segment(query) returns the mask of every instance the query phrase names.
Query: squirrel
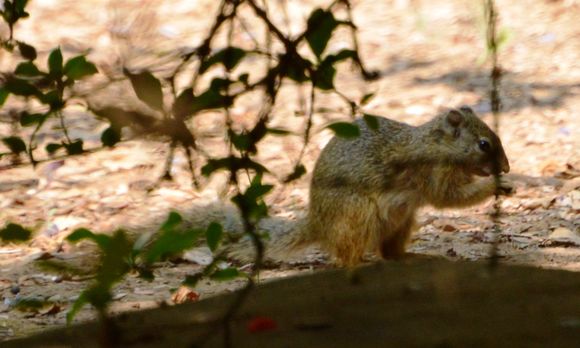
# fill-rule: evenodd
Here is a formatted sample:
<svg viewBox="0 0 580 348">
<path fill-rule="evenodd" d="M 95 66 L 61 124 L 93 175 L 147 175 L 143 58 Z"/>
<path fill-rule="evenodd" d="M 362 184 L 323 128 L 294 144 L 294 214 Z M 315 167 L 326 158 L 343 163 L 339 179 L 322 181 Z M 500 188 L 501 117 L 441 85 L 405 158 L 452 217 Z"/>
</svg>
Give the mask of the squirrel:
<svg viewBox="0 0 580 348">
<path fill-rule="evenodd" d="M 510 167 L 500 139 L 468 106 L 445 111 L 426 123 L 416 127 L 382 117 L 376 117 L 379 126 L 371 128 L 363 118 L 353 122 L 360 128 L 360 135 L 352 140 L 335 136 L 321 152 L 313 171 L 310 188 L 310 199 L 307 217 L 290 231 L 275 232 L 266 243 L 266 255 L 286 254 L 303 246 L 316 243 L 333 257 L 339 265 L 350 267 L 362 262 L 364 254 L 368 251 L 373 251 L 385 259 L 399 259 L 405 255 L 405 248 L 413 231 L 417 228 L 416 213 L 419 208 L 428 205 L 440 208 L 473 206 L 496 194 L 510 194 L 513 186 L 502 176 L 497 184 L 493 174 L 509 173 Z M 244 255 L 248 248 L 242 247 L 245 251 L 233 250 L 233 257 Z"/>
<path fill-rule="evenodd" d="M 351 140 L 335 136 L 322 151 L 315 166 L 310 187 L 310 203 L 306 226 L 300 239 L 316 241 L 341 264 L 350 266 L 358 264 L 367 250 L 376 251 L 383 259 L 397 259 L 403 256 L 410 236 L 416 228 L 416 211 L 422 206 L 431 205 L 437 208 L 466 207 L 474 205 L 495 194 L 509 194 L 512 190 L 511 184 L 502 177 L 497 186 L 493 174 L 509 173 L 510 167 L 500 139 L 468 106 L 452 109 L 434 117 L 431 121 L 417 127 L 378 116 L 378 128 L 374 130 L 362 119 L 355 121 L 360 130 L 360 135 Z"/>
</svg>

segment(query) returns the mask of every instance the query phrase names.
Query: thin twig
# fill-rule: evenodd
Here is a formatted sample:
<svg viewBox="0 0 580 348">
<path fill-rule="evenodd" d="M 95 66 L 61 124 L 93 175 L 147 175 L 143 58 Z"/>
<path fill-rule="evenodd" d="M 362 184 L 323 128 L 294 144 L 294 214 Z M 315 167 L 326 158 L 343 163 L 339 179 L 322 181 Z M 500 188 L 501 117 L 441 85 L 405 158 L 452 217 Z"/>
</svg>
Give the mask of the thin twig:
<svg viewBox="0 0 580 348">
<path fill-rule="evenodd" d="M 495 4 L 493 0 L 486 0 L 485 7 L 485 11 L 487 23 L 487 47 L 490 51 L 492 62 L 492 69 L 490 75 L 491 84 L 490 87 L 490 99 L 493 118 L 493 129 L 496 134 L 499 132 L 499 115 L 501 107 L 501 98 L 499 92 L 501 81 L 501 69 L 499 65 L 497 48 L 498 50 L 497 39 L 497 13 L 495 8 Z M 501 231 L 499 225 L 499 219 L 501 215 L 501 201 L 498 190 L 500 183 L 500 166 L 498 158 L 494 158 L 494 177 L 496 188 L 495 198 L 491 215 L 491 219 L 493 223 L 494 237 L 490 258 L 490 268 L 494 269 L 499 264 L 499 239 Z"/>
</svg>

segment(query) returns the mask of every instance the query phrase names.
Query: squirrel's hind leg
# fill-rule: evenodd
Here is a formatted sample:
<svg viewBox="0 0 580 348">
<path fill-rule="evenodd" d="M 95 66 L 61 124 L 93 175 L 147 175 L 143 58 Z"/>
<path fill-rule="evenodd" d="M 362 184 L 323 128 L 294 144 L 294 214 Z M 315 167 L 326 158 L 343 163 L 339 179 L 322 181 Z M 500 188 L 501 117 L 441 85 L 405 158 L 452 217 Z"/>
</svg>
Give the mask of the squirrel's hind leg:
<svg viewBox="0 0 580 348">
<path fill-rule="evenodd" d="M 382 233 L 380 241 L 379 250 L 380 256 L 384 259 L 400 259 L 405 256 L 405 250 L 410 238 L 410 236 L 417 227 L 414 216 L 411 216 L 398 224 L 397 228 L 393 230 L 385 231 Z"/>
<path fill-rule="evenodd" d="M 376 239 L 377 224 L 376 217 L 377 213 L 368 197 L 353 194 L 349 192 L 349 194 L 339 194 L 333 197 L 318 195 L 316 201 L 311 204 L 310 216 L 311 220 L 310 230 L 313 235 L 313 239 L 319 241 L 321 247 L 335 258 L 337 264 L 348 267 L 357 265 L 361 263 L 366 252 Z"/>
</svg>

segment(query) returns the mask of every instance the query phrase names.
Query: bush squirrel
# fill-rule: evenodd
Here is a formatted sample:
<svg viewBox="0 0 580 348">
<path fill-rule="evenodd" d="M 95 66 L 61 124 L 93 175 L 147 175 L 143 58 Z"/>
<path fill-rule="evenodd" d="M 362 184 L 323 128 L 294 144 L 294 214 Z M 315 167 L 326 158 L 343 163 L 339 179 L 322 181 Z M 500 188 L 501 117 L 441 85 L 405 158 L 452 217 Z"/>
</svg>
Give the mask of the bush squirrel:
<svg viewBox="0 0 580 348">
<path fill-rule="evenodd" d="M 354 122 L 360 128 L 360 135 L 352 140 L 335 136 L 322 151 L 315 166 L 310 187 L 310 203 L 307 217 L 291 230 L 279 231 L 271 228 L 271 238 L 266 241 L 266 255 L 277 259 L 310 244 L 318 244 L 342 266 L 353 266 L 361 262 L 365 253 L 371 251 L 386 259 L 398 259 L 404 255 L 406 245 L 412 232 L 416 229 L 415 215 L 419 208 L 429 204 L 437 208 L 465 207 L 477 204 L 496 194 L 509 194 L 512 190 L 511 184 L 501 177 L 497 188 L 493 173 L 506 173 L 510 171 L 509 163 L 499 138 L 469 107 L 465 106 L 441 113 L 428 122 L 417 127 L 378 116 L 378 129 L 371 129 L 362 118 Z M 234 246 L 231 256 L 247 260 L 249 245 Z"/>
</svg>

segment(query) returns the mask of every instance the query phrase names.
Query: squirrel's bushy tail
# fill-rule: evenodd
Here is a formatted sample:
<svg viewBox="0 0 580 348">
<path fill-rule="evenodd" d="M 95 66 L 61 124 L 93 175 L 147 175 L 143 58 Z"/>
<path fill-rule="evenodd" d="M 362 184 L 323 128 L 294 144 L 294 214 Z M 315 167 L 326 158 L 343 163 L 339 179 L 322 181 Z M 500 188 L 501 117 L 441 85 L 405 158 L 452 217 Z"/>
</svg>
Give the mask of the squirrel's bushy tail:
<svg viewBox="0 0 580 348">
<path fill-rule="evenodd" d="M 288 220 L 277 217 L 262 219 L 258 227 L 258 233 L 267 232 L 267 236 L 263 240 L 265 248 L 265 254 L 264 259 L 270 261 L 281 261 L 288 260 L 293 255 L 314 243 L 308 239 L 307 228 L 307 221 L 305 217 L 300 217 L 296 220 Z M 256 250 L 249 236 L 245 236 L 236 243 L 229 246 L 228 256 L 240 261 L 246 262 L 250 262 L 254 260 L 256 255 Z"/>
</svg>

